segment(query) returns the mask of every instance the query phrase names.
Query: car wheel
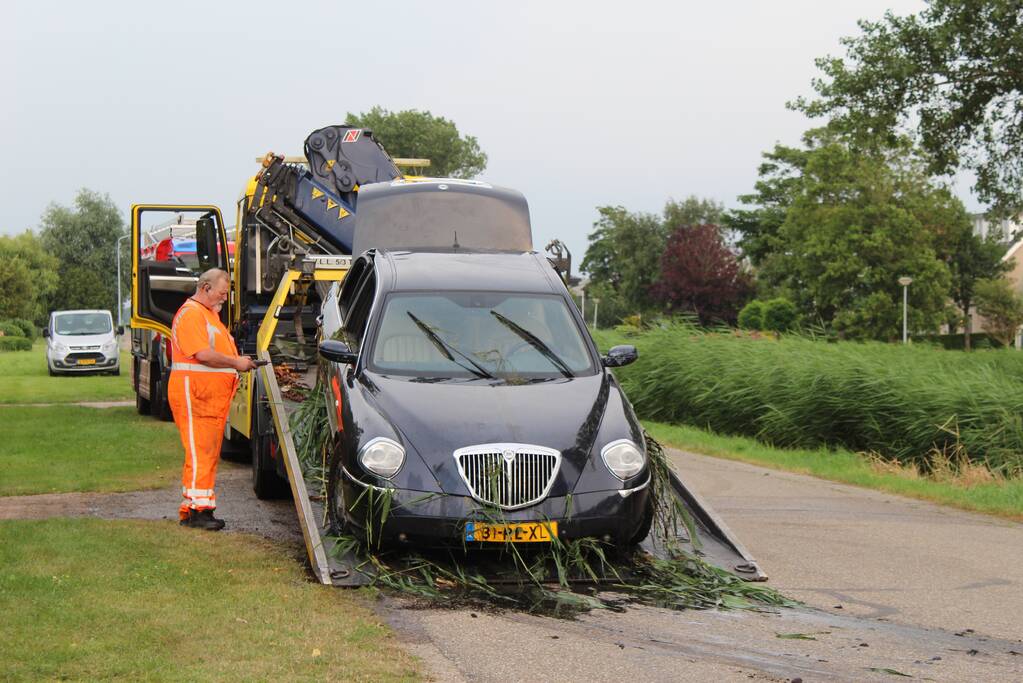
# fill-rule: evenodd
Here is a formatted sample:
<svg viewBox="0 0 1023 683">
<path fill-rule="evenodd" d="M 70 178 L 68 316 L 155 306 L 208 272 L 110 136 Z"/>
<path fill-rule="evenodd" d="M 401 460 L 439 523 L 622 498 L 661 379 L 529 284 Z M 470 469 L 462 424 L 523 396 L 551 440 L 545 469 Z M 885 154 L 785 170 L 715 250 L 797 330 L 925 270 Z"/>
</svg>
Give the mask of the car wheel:
<svg viewBox="0 0 1023 683">
<path fill-rule="evenodd" d="M 326 503 L 328 515 L 329 531 L 332 536 L 342 536 L 349 532 L 349 525 L 346 518 L 343 485 L 342 461 L 340 455 L 332 448 L 330 470 L 328 474 Z"/>
<path fill-rule="evenodd" d="M 290 491 L 290 486 L 277 474 L 271 454 L 271 449 L 275 447 L 273 435 L 261 435 L 255 418 L 250 435 L 250 444 L 252 455 L 252 480 L 253 490 L 257 498 L 261 500 L 275 499 L 285 497 Z"/>
<path fill-rule="evenodd" d="M 47 365 L 48 375 L 51 376 L 56 376 L 57 374 L 49 364 Z"/>
<path fill-rule="evenodd" d="M 120 376 L 120 368 L 118 367 L 114 369 L 111 374 L 114 376 Z"/>
<path fill-rule="evenodd" d="M 648 536 L 651 530 L 654 516 L 654 504 L 652 496 L 648 496 L 646 504 L 644 508 L 643 517 L 639 527 L 635 533 L 629 541 L 628 546 L 631 547 L 638 545 Z"/>
</svg>

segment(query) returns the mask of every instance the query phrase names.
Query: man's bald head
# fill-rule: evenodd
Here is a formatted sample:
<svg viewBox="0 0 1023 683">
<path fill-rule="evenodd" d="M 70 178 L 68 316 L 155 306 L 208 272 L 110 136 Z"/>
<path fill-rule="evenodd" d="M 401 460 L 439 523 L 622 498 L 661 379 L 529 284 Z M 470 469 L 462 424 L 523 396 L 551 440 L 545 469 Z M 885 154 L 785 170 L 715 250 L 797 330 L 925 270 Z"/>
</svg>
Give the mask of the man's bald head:
<svg viewBox="0 0 1023 683">
<path fill-rule="evenodd" d="M 230 276 L 226 271 L 218 268 L 212 268 L 202 273 L 198 278 L 196 291 L 198 293 L 209 290 L 217 285 L 221 281 L 227 281 L 229 284 Z"/>
</svg>

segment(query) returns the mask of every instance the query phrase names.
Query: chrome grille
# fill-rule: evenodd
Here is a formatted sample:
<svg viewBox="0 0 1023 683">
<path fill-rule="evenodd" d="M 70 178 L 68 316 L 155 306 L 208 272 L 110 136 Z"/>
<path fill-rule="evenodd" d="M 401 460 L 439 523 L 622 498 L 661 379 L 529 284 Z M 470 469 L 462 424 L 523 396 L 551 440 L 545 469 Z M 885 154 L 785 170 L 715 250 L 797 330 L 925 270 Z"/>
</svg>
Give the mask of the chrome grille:
<svg viewBox="0 0 1023 683">
<path fill-rule="evenodd" d="M 500 443 L 496 444 L 486 444 L 458 449 L 454 454 L 459 471 L 473 498 L 481 502 L 508 510 L 526 507 L 542 500 L 547 496 L 557 474 L 561 457 L 558 451 L 534 445 Z"/>
</svg>

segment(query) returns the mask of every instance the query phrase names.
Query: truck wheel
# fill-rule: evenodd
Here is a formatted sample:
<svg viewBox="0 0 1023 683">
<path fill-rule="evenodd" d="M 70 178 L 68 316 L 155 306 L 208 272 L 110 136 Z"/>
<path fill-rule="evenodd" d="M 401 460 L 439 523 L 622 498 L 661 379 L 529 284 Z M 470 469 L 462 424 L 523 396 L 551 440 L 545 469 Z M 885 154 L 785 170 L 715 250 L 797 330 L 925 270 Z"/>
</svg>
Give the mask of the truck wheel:
<svg viewBox="0 0 1023 683">
<path fill-rule="evenodd" d="M 139 415 L 149 415 L 151 411 L 151 406 L 149 400 L 141 396 L 139 383 L 138 368 L 137 363 L 134 375 L 134 379 L 136 410 Z"/>
<path fill-rule="evenodd" d="M 275 499 L 284 497 L 291 491 L 288 483 L 281 479 L 276 472 L 271 454 L 274 443 L 272 435 L 261 435 L 255 423 L 250 435 L 250 441 L 252 456 L 252 480 L 253 490 L 257 498 L 261 500 Z"/>
<path fill-rule="evenodd" d="M 166 421 L 173 421 L 173 415 L 169 405 L 168 390 L 169 376 L 164 380 L 161 375 L 161 378 L 150 385 L 154 387 L 153 394 L 151 398 L 152 412 L 159 420 Z"/>
</svg>

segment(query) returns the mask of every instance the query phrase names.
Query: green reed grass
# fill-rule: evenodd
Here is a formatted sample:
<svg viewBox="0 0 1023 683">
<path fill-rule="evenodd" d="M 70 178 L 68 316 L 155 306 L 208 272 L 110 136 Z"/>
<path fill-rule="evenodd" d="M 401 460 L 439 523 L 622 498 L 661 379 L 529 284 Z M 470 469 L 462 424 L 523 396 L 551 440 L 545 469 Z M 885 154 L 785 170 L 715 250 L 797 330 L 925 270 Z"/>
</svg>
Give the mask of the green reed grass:
<svg viewBox="0 0 1023 683">
<path fill-rule="evenodd" d="M 849 342 L 827 343 L 797 336 L 761 337 L 728 331 L 708 332 L 678 322 L 629 338 L 614 332 L 595 335 L 602 350 L 616 343 L 633 343 L 640 349 L 640 359 L 615 373 L 641 418 L 704 427 L 719 433 L 746 435 L 779 447 L 817 448 L 824 445 L 877 453 L 900 462 L 913 462 L 926 468 L 933 452 L 963 452 L 971 459 L 1010 476 L 1023 474 L 1023 354 L 1012 350 L 948 351 L 922 344 L 908 346 Z"/>
</svg>

